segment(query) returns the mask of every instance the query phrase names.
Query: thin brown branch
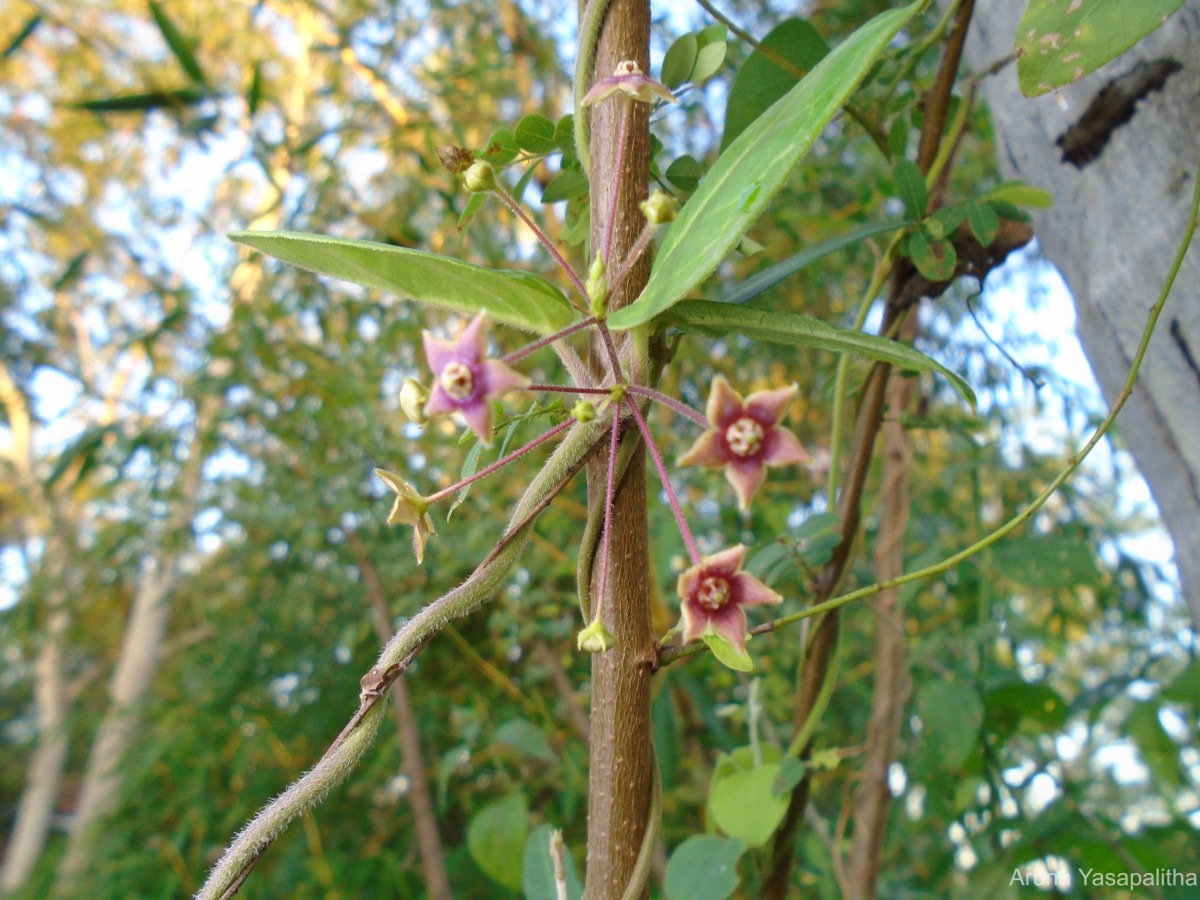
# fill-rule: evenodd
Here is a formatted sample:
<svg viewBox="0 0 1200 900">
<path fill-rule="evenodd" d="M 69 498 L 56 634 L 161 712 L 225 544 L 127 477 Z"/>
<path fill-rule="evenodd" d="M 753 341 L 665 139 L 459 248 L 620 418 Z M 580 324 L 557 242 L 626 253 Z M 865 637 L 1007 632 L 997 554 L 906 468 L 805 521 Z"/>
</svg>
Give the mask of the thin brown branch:
<svg viewBox="0 0 1200 900">
<path fill-rule="evenodd" d="M 869 375 L 858 414 L 843 491 L 838 502 L 841 541 L 819 579 L 812 603 L 820 603 L 832 596 L 845 575 L 861 518 L 862 495 L 881 423 L 891 365 L 877 364 Z M 956 13 L 954 33 L 947 39 L 937 77 L 926 99 L 926 115 L 919 146 L 918 167 L 927 174 L 935 159 L 945 127 L 950 98 L 974 4 L 973 0 L 964 0 Z M 816 622 L 811 631 L 801 667 L 794 719 L 795 728 L 802 729 L 812 714 L 826 678 L 837 640 L 839 611 L 835 609 Z M 764 896 L 772 900 L 781 900 L 788 895 L 796 831 L 803 818 L 811 787 L 811 776 L 806 775 L 793 791 L 785 819 L 776 833 L 771 866 L 765 882 Z M 888 335 L 903 319 L 907 308 L 905 291 L 907 280 L 898 268 L 890 284 L 888 303 L 881 332 Z M 807 756 L 811 748 L 806 747 L 802 755 Z"/>
<path fill-rule="evenodd" d="M 874 604 L 876 614 L 874 644 L 875 668 L 871 712 L 868 725 L 867 748 L 860 777 L 860 786 L 853 804 L 854 831 L 843 883 L 844 894 L 852 900 L 870 900 L 875 897 L 884 839 L 892 799 L 888 781 L 889 769 L 893 761 L 908 687 L 906 675 L 904 613 L 898 587 L 882 592 Z M 911 406 L 914 380 L 897 378 L 888 386 L 888 417 L 884 425 L 884 451 L 879 538 L 875 550 L 875 576 L 880 582 L 900 576 L 904 570 L 905 535 L 909 516 L 908 470 L 912 452 L 899 416 Z M 910 339 L 916 334 L 915 318 L 909 317 L 902 329 L 901 339 Z M 851 803 L 845 803 L 843 814 L 850 814 Z"/>
</svg>

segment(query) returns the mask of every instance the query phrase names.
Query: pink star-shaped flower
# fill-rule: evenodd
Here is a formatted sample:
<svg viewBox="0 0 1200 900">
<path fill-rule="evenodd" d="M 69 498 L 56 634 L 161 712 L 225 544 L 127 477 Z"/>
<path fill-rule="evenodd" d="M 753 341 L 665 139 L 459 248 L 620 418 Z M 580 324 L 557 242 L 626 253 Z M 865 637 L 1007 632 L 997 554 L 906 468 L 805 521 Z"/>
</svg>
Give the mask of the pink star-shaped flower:
<svg viewBox="0 0 1200 900">
<path fill-rule="evenodd" d="M 424 410 L 427 416 L 460 412 L 469 426 L 485 444 L 490 446 L 492 438 L 493 414 L 490 399 L 530 384 L 526 377 L 499 360 L 483 358 L 486 352 L 486 313 L 479 313 L 463 330 L 454 343 L 443 341 L 424 331 L 422 335 L 427 361 L 434 374 L 434 384 Z"/>
<path fill-rule="evenodd" d="M 592 106 L 618 92 L 623 93 L 638 101 L 651 103 L 658 99 L 668 102 L 677 102 L 675 96 L 659 82 L 645 75 L 635 60 L 625 60 L 618 63 L 614 75 L 598 80 L 585 95 L 581 102 L 581 106 Z"/>
<path fill-rule="evenodd" d="M 744 652 L 747 627 L 746 606 L 781 603 L 783 598 L 749 573 L 740 571 L 746 551 L 745 545 L 737 545 L 705 558 L 679 575 L 677 592 L 682 601 L 683 639 L 685 643 L 699 638 L 709 630 L 729 641 L 739 651 Z"/>
<path fill-rule="evenodd" d="M 682 466 L 725 467 L 725 475 L 737 494 L 740 509 L 744 512 L 765 478 L 765 468 L 811 462 L 812 458 L 793 433 L 777 424 L 787 406 L 798 390 L 797 385 L 753 393 L 744 400 L 720 375 L 713 382 L 706 409 L 706 418 L 711 426 L 678 461 Z"/>
</svg>

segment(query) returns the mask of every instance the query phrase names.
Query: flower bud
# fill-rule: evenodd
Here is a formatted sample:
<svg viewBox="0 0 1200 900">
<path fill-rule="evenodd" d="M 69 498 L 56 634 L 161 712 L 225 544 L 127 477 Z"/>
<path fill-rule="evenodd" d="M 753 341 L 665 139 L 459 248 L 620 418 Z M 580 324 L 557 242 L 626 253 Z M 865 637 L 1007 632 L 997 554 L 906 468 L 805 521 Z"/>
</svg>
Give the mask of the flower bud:
<svg viewBox="0 0 1200 900">
<path fill-rule="evenodd" d="M 495 170 L 491 164 L 483 160 L 478 160 L 468 167 L 463 176 L 464 184 L 469 191 L 477 193 L 495 191 L 496 185 Z"/>
<path fill-rule="evenodd" d="M 675 200 L 662 190 L 655 190 L 648 199 L 639 203 L 639 208 L 645 217 L 649 225 L 656 226 L 668 223 L 675 219 L 677 211 L 677 204 Z"/>
<path fill-rule="evenodd" d="M 581 423 L 589 422 L 595 419 L 596 415 L 596 408 L 592 402 L 581 400 L 575 404 L 572 410 L 572 417 Z"/>
<path fill-rule="evenodd" d="M 616 646 L 617 638 L 605 626 L 602 620 L 598 618 L 577 635 L 577 645 L 579 650 L 590 653 L 601 653 L 606 652 Z"/>
<path fill-rule="evenodd" d="M 418 424 L 424 424 L 428 419 L 425 410 L 425 406 L 429 399 L 429 392 L 420 382 L 410 377 L 405 379 L 400 390 L 400 406 L 405 416 L 411 421 Z"/>
<path fill-rule="evenodd" d="M 589 297 L 592 315 L 602 319 L 606 315 L 608 306 L 608 289 L 605 264 L 600 251 L 597 251 L 595 258 L 589 270 L 588 278 L 585 286 Z"/>
</svg>

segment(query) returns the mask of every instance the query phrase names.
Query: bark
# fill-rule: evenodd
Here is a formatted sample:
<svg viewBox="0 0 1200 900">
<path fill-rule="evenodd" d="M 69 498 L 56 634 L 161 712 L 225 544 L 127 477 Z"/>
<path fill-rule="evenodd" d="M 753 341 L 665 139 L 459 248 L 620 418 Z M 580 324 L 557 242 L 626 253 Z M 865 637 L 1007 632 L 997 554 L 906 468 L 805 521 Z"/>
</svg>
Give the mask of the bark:
<svg viewBox="0 0 1200 900">
<path fill-rule="evenodd" d="M 649 609 L 649 568 L 644 451 L 635 452 L 614 498 L 611 547 L 604 609 L 604 621 L 619 642 L 614 650 L 593 656 L 588 831 L 587 896 L 594 899 L 623 896 L 641 848 L 650 805 L 652 752 L 649 734 L 651 669 L 655 656 Z M 647 196 L 649 149 L 648 117 L 645 104 L 629 103 L 631 124 L 620 173 L 617 166 L 622 101 L 602 103 L 594 109 L 591 144 L 592 247 L 601 247 L 610 209 L 616 215 L 611 260 L 621 260 L 635 241 L 644 223 L 637 204 Z M 633 59 L 649 72 L 649 6 L 646 0 L 610 0 L 596 49 L 593 78 L 611 75 L 621 60 Z M 626 278 L 616 296 L 610 298 L 610 308 L 617 309 L 637 296 L 648 277 L 649 261 L 645 256 Z M 605 503 L 605 463 L 589 467 L 589 503 Z M 598 586 L 599 565 L 592 586 Z"/>
<path fill-rule="evenodd" d="M 25 787 L 21 795 L 0 878 L 0 891 L 15 891 L 22 887 L 31 874 L 44 849 L 50 829 L 68 749 L 67 718 L 70 706 L 63 668 L 62 636 L 69 621 L 61 596 L 47 601 L 49 612 L 41 649 L 35 664 L 35 702 L 38 720 L 38 739 L 28 767 Z"/>
<path fill-rule="evenodd" d="M 433 900 L 451 900 L 452 894 L 445 867 L 443 847 L 422 755 L 419 725 L 407 687 L 405 674 L 400 674 L 393 683 L 391 694 L 404 770 L 409 782 L 409 797 L 413 813 L 417 841 L 427 896 Z M 395 634 L 383 587 L 378 572 L 360 539 L 354 532 L 349 532 L 350 543 L 354 550 L 371 607 L 374 626 L 382 644 L 387 644 Z"/>
<path fill-rule="evenodd" d="M 888 783 L 889 768 L 896 757 L 896 748 L 908 686 L 906 678 L 904 612 L 898 588 L 882 592 L 872 604 L 875 612 L 874 658 L 875 662 L 872 707 L 859 789 L 853 806 L 854 829 L 843 891 L 850 900 L 874 900 L 892 797 Z M 875 577 L 879 582 L 896 577 L 904 572 L 905 535 L 909 516 L 908 468 L 911 456 L 907 435 L 899 417 L 910 406 L 914 379 L 896 379 L 888 383 L 888 414 L 883 426 L 884 450 L 879 537 L 875 552 Z M 915 317 L 908 318 L 901 339 L 911 340 Z"/>
<path fill-rule="evenodd" d="M 66 607 L 67 592 L 59 580 L 68 570 L 68 525 L 60 496 L 44 496 L 50 527 L 41 564 L 42 573 L 53 580 L 44 600 L 45 627 L 34 669 L 34 702 L 37 720 L 37 739 L 28 766 L 25 786 L 22 792 L 0 872 L 0 892 L 16 891 L 25 884 L 40 858 L 48 839 L 68 751 L 67 721 L 71 702 L 66 678 L 62 640 L 71 619 Z M 33 421 L 26 398 L 5 367 L 0 364 L 0 403 L 3 407 L 10 436 L 8 456 L 18 482 L 29 497 L 42 496 L 42 488 L 33 476 Z M 27 544 L 32 541 L 34 527 L 29 514 L 20 516 L 18 528 Z"/>
<path fill-rule="evenodd" d="M 1075 300 L 1078 334 L 1104 395 L 1110 403 L 1120 391 L 1149 308 L 1157 294 L 1185 223 L 1196 170 L 1196 135 L 1200 130 L 1200 68 L 1196 64 L 1196 48 L 1200 43 L 1200 0 L 1190 0 L 1166 23 L 1129 52 L 1061 91 L 1065 110 L 1055 95 L 1026 99 L 1018 90 L 1015 66 L 1011 65 L 982 84 L 993 115 L 1001 173 L 1049 190 L 1056 200 L 1052 210 L 1034 210 L 1034 221 L 1044 254 L 1060 269 Z M 1193 252 L 1185 259 L 1159 333 L 1155 334 L 1134 394 L 1121 416 L 1120 431 L 1148 484 L 1175 545 L 1175 559 L 1194 625 L 1200 628 L 1200 302 L 1200 256 Z M 1022 5 L 1013 3 L 984 3 L 967 45 L 967 62 L 979 70 L 1012 51 Z"/>
</svg>

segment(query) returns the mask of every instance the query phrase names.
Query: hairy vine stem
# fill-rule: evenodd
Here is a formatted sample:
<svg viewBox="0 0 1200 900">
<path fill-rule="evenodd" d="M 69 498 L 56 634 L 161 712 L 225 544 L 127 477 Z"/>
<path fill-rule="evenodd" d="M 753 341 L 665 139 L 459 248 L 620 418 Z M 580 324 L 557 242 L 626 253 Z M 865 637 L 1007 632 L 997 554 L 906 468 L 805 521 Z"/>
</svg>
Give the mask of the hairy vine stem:
<svg viewBox="0 0 1200 900">
<path fill-rule="evenodd" d="M 214 868 L 196 896 L 197 900 L 223 900 L 235 894 L 267 847 L 297 817 L 349 777 L 376 735 L 385 708 L 379 703 L 394 680 L 420 651 L 426 642 L 453 620 L 470 614 L 492 598 L 521 555 L 531 525 L 539 513 L 571 481 L 602 442 L 606 430 L 602 421 L 581 424 L 570 432 L 538 472 L 516 506 L 508 529 L 499 543 L 464 583 L 423 608 L 384 646 L 374 667 L 363 677 L 359 708 L 319 762 L 264 808 L 239 833 Z"/>
</svg>

